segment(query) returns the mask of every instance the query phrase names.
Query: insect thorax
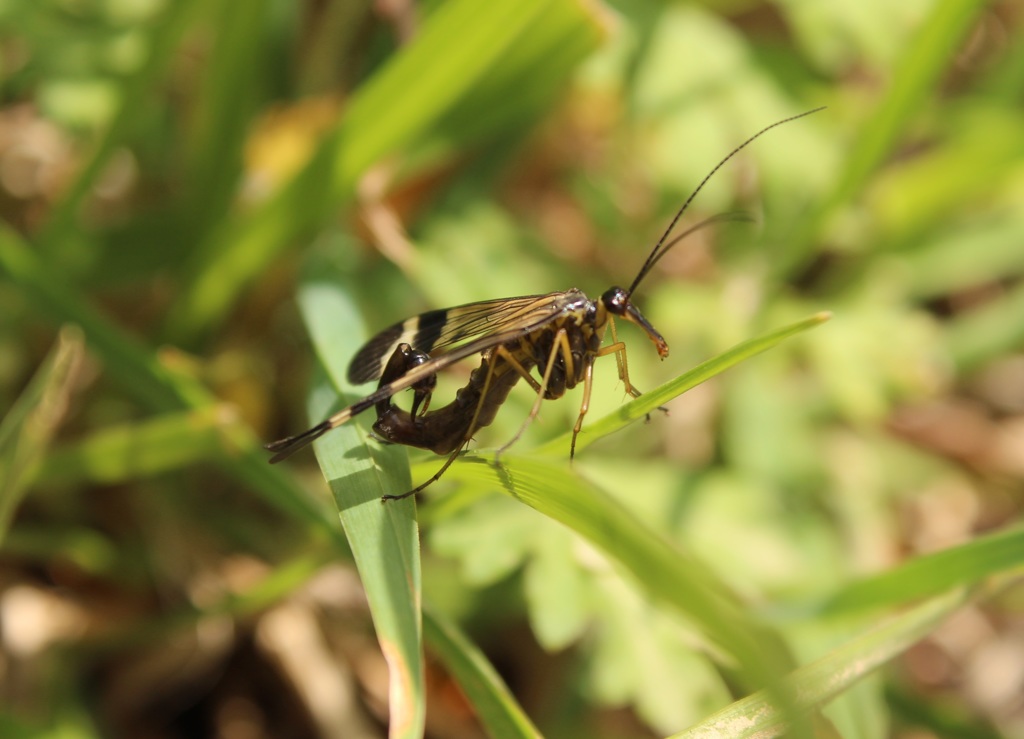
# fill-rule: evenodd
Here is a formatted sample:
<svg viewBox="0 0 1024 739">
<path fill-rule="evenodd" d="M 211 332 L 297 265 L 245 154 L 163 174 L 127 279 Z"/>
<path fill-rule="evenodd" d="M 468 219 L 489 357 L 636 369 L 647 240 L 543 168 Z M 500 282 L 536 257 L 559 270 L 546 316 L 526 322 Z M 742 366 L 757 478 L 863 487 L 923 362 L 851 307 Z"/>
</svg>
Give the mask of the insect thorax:
<svg viewBox="0 0 1024 739">
<path fill-rule="evenodd" d="M 584 380 L 587 367 L 593 363 L 601 346 L 607 322 L 606 314 L 592 301 L 587 300 L 575 310 L 571 310 L 545 326 L 519 339 L 518 353 L 527 354 L 537 369 L 538 379 L 542 379 L 549 362 L 552 366 L 544 394 L 545 399 L 557 399 Z"/>
</svg>

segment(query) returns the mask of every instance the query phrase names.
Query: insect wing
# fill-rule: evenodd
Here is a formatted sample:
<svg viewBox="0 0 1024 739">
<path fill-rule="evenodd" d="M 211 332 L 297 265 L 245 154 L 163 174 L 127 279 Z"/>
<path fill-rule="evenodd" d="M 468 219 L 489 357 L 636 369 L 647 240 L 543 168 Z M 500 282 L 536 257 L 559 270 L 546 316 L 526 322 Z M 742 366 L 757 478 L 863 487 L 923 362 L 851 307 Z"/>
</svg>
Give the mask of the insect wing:
<svg viewBox="0 0 1024 739">
<path fill-rule="evenodd" d="M 297 435 L 278 440 L 265 445 L 266 449 L 274 453 L 270 460 L 272 464 L 283 460 L 329 431 L 343 424 L 382 401 L 441 371 L 459 361 L 525 335 L 547 324 L 559 315 L 564 306 L 557 310 L 548 302 L 548 307 L 540 317 L 535 310 L 533 316 L 534 320 L 511 330 L 486 335 L 456 348 L 412 369 L 394 381 L 384 385 L 371 394 L 343 409 L 322 422 Z"/>
<path fill-rule="evenodd" d="M 369 340 L 354 356 L 348 369 L 348 381 L 356 384 L 369 382 L 379 378 L 387 361 L 400 343 L 407 343 L 416 349 L 440 359 L 438 351 L 474 337 L 498 333 L 515 332 L 554 317 L 582 295 L 578 290 L 476 302 L 450 308 L 428 311 L 388 327 Z M 495 341 L 475 351 L 481 351 L 500 341 Z M 431 373 L 440 370 L 435 366 Z"/>
<path fill-rule="evenodd" d="M 443 327 L 432 347 L 436 350 L 468 337 L 487 331 L 484 335 L 436 356 L 316 425 L 299 434 L 269 443 L 264 447 L 274 453 L 269 462 L 277 463 L 367 409 L 464 359 L 533 332 L 554 320 L 565 312 L 581 308 L 588 300 L 579 290 L 476 303 L 417 316 L 383 331 L 360 350 L 349 369 L 350 382 L 353 376 L 374 379 L 380 375 L 384 364 L 408 330 L 415 336 L 420 317 L 443 314 L 456 315 L 454 326 Z M 354 371 L 361 366 L 363 374 Z"/>
</svg>

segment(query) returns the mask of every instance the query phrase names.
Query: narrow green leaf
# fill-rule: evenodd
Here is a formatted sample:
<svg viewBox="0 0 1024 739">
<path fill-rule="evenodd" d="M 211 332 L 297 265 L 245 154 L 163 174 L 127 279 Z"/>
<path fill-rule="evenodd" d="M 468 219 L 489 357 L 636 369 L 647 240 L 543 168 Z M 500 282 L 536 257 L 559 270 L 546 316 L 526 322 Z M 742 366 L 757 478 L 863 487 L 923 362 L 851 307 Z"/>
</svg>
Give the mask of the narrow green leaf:
<svg viewBox="0 0 1024 739">
<path fill-rule="evenodd" d="M 38 462 L 43 458 L 52 437 L 64 416 L 84 347 L 81 332 L 74 328 L 66 328 L 60 332 L 56 344 L 43 365 L 0 424 L 0 543 L 2 543 L 15 510 L 31 481 Z"/>
<path fill-rule="evenodd" d="M 1024 567 L 1024 527 L 1014 527 L 1005 531 L 981 537 L 965 544 L 914 559 L 890 571 L 861 580 L 845 587 L 825 604 L 824 613 L 838 614 L 885 606 L 902 604 L 914 599 L 945 592 L 954 587 L 980 582 L 986 578 L 1012 569 Z"/>
<path fill-rule="evenodd" d="M 930 246 L 929 239 L 922 239 L 920 234 L 930 234 L 938 223 L 947 223 L 947 217 L 966 203 L 993 202 L 1019 167 L 1024 154 L 1024 142 L 1018 134 L 1024 124 L 1021 111 L 980 105 L 966 108 L 943 120 L 932 147 L 916 156 L 893 164 L 873 179 L 865 193 L 865 201 L 887 241 L 911 243 L 922 267 L 929 267 L 928 252 L 938 247 L 947 261 L 957 259 L 948 247 Z M 961 240 L 976 228 L 980 236 L 1020 224 L 989 224 L 971 221 L 971 228 L 957 227 L 948 234 L 943 228 L 937 241 L 944 246 L 954 238 Z M 990 258 L 981 252 L 978 266 L 962 258 L 969 275 L 980 266 L 983 272 Z M 921 281 L 915 264 L 912 276 L 919 285 Z M 961 250 L 969 256 L 977 250 L 973 247 Z M 1007 238 L 1006 244 L 1019 244 L 1019 239 Z"/>
<path fill-rule="evenodd" d="M 891 76 L 891 81 L 884 97 L 870 114 L 866 114 L 851 145 L 847 147 L 845 162 L 832 190 L 803 221 L 803 227 L 792 235 L 785 258 L 778 261 L 779 271 L 789 271 L 809 257 L 815 239 L 836 208 L 848 203 L 859 195 L 868 179 L 892 152 L 900 136 L 925 106 L 926 100 L 948 66 L 962 40 L 988 5 L 985 0 L 945 0 L 931 5 L 932 11 L 909 41 Z"/>
<path fill-rule="evenodd" d="M 174 369 L 95 309 L 55 272 L 47 268 L 14 230 L 0 226 L 0 275 L 5 275 L 27 298 L 40 316 L 56 323 L 73 323 L 83 330 L 89 349 L 104 363 L 105 370 L 128 396 L 135 398 L 150 410 L 162 412 L 187 408 L 198 409 L 214 405 L 217 401 L 197 380 Z M 323 502 L 311 498 L 306 490 L 284 471 L 268 465 L 266 454 L 250 429 L 240 424 L 225 428 L 225 437 L 234 453 L 218 457 L 218 466 L 243 485 L 260 494 L 272 505 L 313 525 L 322 533 L 337 537 L 336 542 L 344 547 L 344 540 L 330 523 Z"/>
<path fill-rule="evenodd" d="M 187 173 L 181 179 L 192 184 L 184 192 L 183 220 L 188 234 L 201 235 L 228 212 L 242 171 L 243 150 L 249 129 L 257 115 L 257 107 L 268 81 L 267 60 L 270 0 L 250 0 L 242 13 L 232 0 L 218 0 L 207 5 L 212 16 L 209 24 L 212 37 L 208 42 L 213 50 L 204 66 L 198 99 L 193 102 Z"/>
<path fill-rule="evenodd" d="M 424 636 L 445 667 L 456 680 L 476 712 L 477 716 L 488 732 L 493 738 L 518 737 L 536 738 L 541 736 L 517 703 L 500 677 L 476 646 L 472 644 L 458 628 L 435 612 L 428 608 L 423 611 Z"/>
<path fill-rule="evenodd" d="M 172 59 L 177 46 L 196 13 L 204 4 L 203 0 L 179 0 L 167 5 L 163 15 L 153 22 L 150 37 L 139 47 L 148 51 L 148 56 L 132 76 L 121 86 L 121 96 L 117 113 L 96 144 L 88 160 L 51 214 L 38 239 L 42 252 L 53 254 L 67 238 L 69 233 L 73 229 L 82 203 L 137 120 L 139 111 L 144 101 L 158 85 L 158 78 Z"/>
<path fill-rule="evenodd" d="M 1010 221 L 983 225 L 975 224 L 969 229 L 957 229 L 932 239 L 930 243 L 911 254 L 900 255 L 910 278 L 907 287 L 908 294 L 917 299 L 929 299 L 956 293 L 989 283 L 1016 280 L 1024 270 L 1021 245 L 1024 238 L 1024 219 L 1018 218 Z"/>
<path fill-rule="evenodd" d="M 154 410 L 172 410 L 199 396 L 198 386 L 176 376 L 160 363 L 156 357 L 119 329 L 89 304 L 56 272 L 43 264 L 38 255 L 13 229 L 0 225 L 0 275 L 6 275 L 28 299 L 39 315 L 57 324 L 69 323 L 81 326 L 91 350 L 99 354 L 110 374 L 124 391 Z"/>
<path fill-rule="evenodd" d="M 218 459 L 228 447 L 223 442 L 223 428 L 240 423 L 235 412 L 228 406 L 208 406 L 198 410 L 165 414 L 143 422 L 123 424 L 101 430 L 77 443 L 56 448 L 48 455 L 39 474 L 39 481 L 64 483 L 87 481 L 106 484 L 121 483 L 134 479 L 144 478 L 204 461 Z"/>
<path fill-rule="evenodd" d="M 114 581 L 124 576 L 123 552 L 119 552 L 112 539 L 91 529 L 80 526 L 54 527 L 20 523 L 9 530 L 3 544 L 4 552 L 21 560 L 39 562 L 43 566 L 50 566 L 56 556 L 71 563 L 84 572 Z"/>
<path fill-rule="evenodd" d="M 412 487 L 404 450 L 397 446 L 385 446 L 368 439 L 366 414 L 324 436 L 315 445 L 318 461 L 329 484 L 368 599 L 377 637 L 389 668 L 391 737 L 421 737 L 424 728 L 425 706 L 422 646 L 419 541 L 414 498 L 383 503 L 380 496 L 408 490 Z M 358 348 L 363 337 L 355 328 L 363 323 L 355 309 L 334 282 L 310 281 L 301 286 L 299 301 L 313 344 L 332 386 L 340 391 L 342 404 L 352 402 L 361 395 L 348 385 L 345 375 L 348 361 Z M 329 414 L 334 400 L 328 388 L 319 388 L 310 399 L 310 416 L 317 420 Z"/>
<path fill-rule="evenodd" d="M 832 195 L 836 202 L 845 202 L 861 190 L 870 175 L 891 152 L 899 136 L 922 107 L 927 97 L 938 82 L 964 37 L 987 6 L 986 0 L 947 0 L 932 5 L 932 11 L 911 39 L 897 65 L 885 97 L 860 128 L 856 140 L 849 150 L 845 168 Z"/>
<path fill-rule="evenodd" d="M 446 479 L 489 484 L 565 525 L 588 540 L 629 572 L 650 598 L 676 610 L 699 627 L 707 637 L 741 664 L 743 673 L 753 687 L 767 686 L 782 706 L 792 700 L 785 691 L 777 688 L 781 674 L 792 666 L 792 661 L 779 635 L 750 618 L 749 611 L 725 585 L 714 578 L 706 567 L 642 523 L 616 500 L 560 463 L 504 454 L 498 463 L 482 455 L 470 454 L 448 471 Z"/>
<path fill-rule="evenodd" d="M 576 444 L 577 452 L 598 440 L 653 412 L 661 405 L 733 366 L 760 353 L 797 334 L 823 323 L 831 317 L 830 313 L 822 312 L 759 337 L 742 342 L 726 352 L 699 365 L 691 370 L 627 403 L 612 413 L 591 424 L 585 424 Z M 562 452 L 569 447 L 571 436 L 570 431 L 544 444 L 538 451 L 543 452 Z"/>
<path fill-rule="evenodd" d="M 903 652 L 930 632 L 950 614 L 967 601 L 967 591 L 959 590 L 920 605 L 863 635 L 816 661 L 798 669 L 786 680 L 797 700 L 801 710 L 808 711 L 820 707 L 890 659 Z M 674 739 L 707 739 L 722 737 L 774 737 L 786 734 L 788 729 L 785 719 L 771 703 L 769 695 L 762 691 L 738 701 L 684 732 L 674 735 Z"/>
<path fill-rule="evenodd" d="M 494 0 L 485 4 L 472 0 L 454 0 L 441 5 L 427 19 L 416 38 L 356 92 L 337 127 L 324 140 L 307 165 L 271 202 L 214 232 L 199 252 L 199 259 L 191 269 L 190 287 L 168 319 L 168 330 L 173 340 L 182 341 L 210 329 L 225 313 L 245 284 L 295 239 L 320 224 L 351 197 L 361 176 L 374 164 L 431 135 L 441 118 L 489 83 L 517 45 L 525 44 L 552 16 L 563 28 L 562 49 L 573 43 L 583 51 L 597 43 L 591 11 L 575 0 Z M 573 39 L 580 35 L 592 39 L 582 46 Z M 564 23 L 565 11 L 572 13 L 573 23 Z"/>
</svg>

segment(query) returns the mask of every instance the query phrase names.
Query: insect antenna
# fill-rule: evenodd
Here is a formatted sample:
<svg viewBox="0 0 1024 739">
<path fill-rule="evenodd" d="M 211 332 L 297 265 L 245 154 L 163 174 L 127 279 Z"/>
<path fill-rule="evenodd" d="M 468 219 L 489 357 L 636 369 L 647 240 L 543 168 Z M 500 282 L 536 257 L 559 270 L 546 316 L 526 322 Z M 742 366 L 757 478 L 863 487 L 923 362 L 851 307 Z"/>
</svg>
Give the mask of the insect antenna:
<svg viewBox="0 0 1024 739">
<path fill-rule="evenodd" d="M 765 127 L 737 146 L 716 165 L 703 179 L 678 210 L 638 273 L 627 292 L 631 294 L 655 264 L 665 253 L 686 236 L 698 229 L 713 222 L 727 220 L 745 220 L 736 216 L 736 214 L 724 214 L 710 218 L 689 229 L 678 237 L 668 240 L 681 217 L 690 204 L 715 173 L 740 151 L 764 134 L 773 128 L 818 112 L 826 106 L 822 106 L 809 111 L 783 119 Z"/>
<path fill-rule="evenodd" d="M 656 252 L 652 254 L 645 265 L 644 274 L 648 272 L 671 248 L 694 233 L 716 223 L 727 222 L 754 222 L 754 218 L 748 213 L 738 211 L 717 214 L 705 219 L 686 229 L 683 233 L 675 235 Z M 630 289 L 635 288 L 640 278 L 638 278 Z"/>
</svg>

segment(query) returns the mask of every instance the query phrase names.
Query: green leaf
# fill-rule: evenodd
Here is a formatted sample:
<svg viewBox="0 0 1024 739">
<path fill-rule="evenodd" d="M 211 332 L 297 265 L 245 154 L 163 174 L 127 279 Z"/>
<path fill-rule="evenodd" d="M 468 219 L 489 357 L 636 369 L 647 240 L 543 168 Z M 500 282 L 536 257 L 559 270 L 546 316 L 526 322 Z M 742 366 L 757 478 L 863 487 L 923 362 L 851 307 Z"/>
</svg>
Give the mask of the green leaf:
<svg viewBox="0 0 1024 739">
<path fill-rule="evenodd" d="M 208 330 L 221 319 L 244 285 L 296 239 L 324 223 L 337 208 L 353 196 L 358 182 L 369 167 L 431 136 L 440 120 L 506 73 L 503 66 L 516 58 L 516 49 L 530 48 L 540 29 L 553 25 L 558 32 L 553 40 L 545 31 L 546 43 L 560 49 L 574 48 L 580 57 L 595 46 L 601 35 L 589 9 L 574 0 L 494 0 L 486 4 L 471 0 L 456 0 L 442 4 L 427 18 L 414 41 L 395 56 L 354 94 L 336 128 L 325 137 L 307 166 L 268 203 L 215 231 L 201 248 L 186 292 L 169 317 L 169 335 L 181 342 Z M 518 97 L 520 88 L 506 89 L 507 96 Z M 479 108 L 475 120 L 491 111 Z M 540 68 L 538 74 L 552 71 Z"/>
<path fill-rule="evenodd" d="M 430 609 L 425 609 L 423 613 L 424 635 L 447 670 L 457 681 L 485 728 L 492 737 L 541 737 L 539 733 L 517 703 L 500 677 L 481 652 L 455 626 Z"/>
<path fill-rule="evenodd" d="M 375 443 L 368 438 L 365 414 L 324 436 L 315 443 L 317 458 L 329 484 L 368 599 L 378 640 L 389 668 L 389 701 L 391 737 L 422 737 L 425 707 L 422 649 L 419 541 L 414 498 L 384 503 L 381 496 L 408 491 L 412 487 L 403 448 Z M 336 283 L 311 279 L 300 288 L 299 303 L 321 365 L 345 405 L 359 397 L 345 378 L 348 360 L 361 345 L 360 316 Z M 334 400 L 330 387 L 320 387 L 310 396 L 310 414 L 315 420 L 328 415 Z"/>
<path fill-rule="evenodd" d="M 926 602 L 857 638 L 818 660 L 796 670 L 786 681 L 802 710 L 810 711 L 821 706 L 840 694 L 868 674 L 907 649 L 926 635 L 967 600 L 966 591 L 958 591 Z M 762 691 L 734 703 L 686 731 L 674 735 L 673 739 L 701 739 L 715 737 L 773 737 L 786 733 L 787 726 L 784 718 L 772 704 L 769 695 Z"/>
<path fill-rule="evenodd" d="M 778 261 L 778 272 L 783 273 L 801 264 L 810 256 L 813 245 L 835 210 L 846 205 L 858 197 L 870 177 L 893 151 L 901 136 L 919 114 L 964 38 L 988 4 L 983 0 L 947 0 L 931 5 L 931 12 L 905 46 L 903 53 L 891 73 L 885 94 L 873 110 L 865 114 L 852 142 L 846 149 L 845 159 L 831 192 L 822 199 L 814 212 L 807 214 L 798 232 L 792 234 L 784 258 Z"/>
<path fill-rule="evenodd" d="M 476 483 L 487 483 L 575 531 L 627 571 L 651 599 L 675 610 L 697 626 L 708 638 L 742 665 L 742 673 L 753 686 L 776 686 L 780 673 L 792 663 L 778 635 L 750 618 L 748 610 L 728 588 L 712 576 L 707 568 L 646 526 L 614 499 L 559 463 L 504 454 L 497 463 L 487 456 L 470 453 L 448 471 L 446 478 Z M 776 691 L 775 698 L 785 705 L 788 696 L 782 691 Z"/>
<path fill-rule="evenodd" d="M 181 39 L 197 12 L 204 4 L 203 0 L 181 0 L 167 5 L 162 17 L 152 23 L 150 37 L 140 46 L 148 51 L 148 55 L 129 80 L 121 85 L 117 113 L 94 147 L 85 164 L 52 212 L 38 239 L 43 253 L 58 253 L 64 242 L 74 243 L 74 231 L 82 204 L 137 121 L 139 111 L 145 101 L 159 85 L 159 78 L 165 68 L 175 57 Z"/>
<path fill-rule="evenodd" d="M 537 532 L 545 535 L 535 537 L 535 551 L 527 565 L 524 580 L 525 595 L 530 606 L 531 627 L 541 646 L 552 651 L 565 648 L 580 637 L 586 627 L 592 605 L 589 590 L 590 573 L 585 573 L 577 564 L 572 554 L 574 540 L 566 531 L 551 532 L 549 527 L 536 526 Z"/>
<path fill-rule="evenodd" d="M 185 408 L 197 409 L 214 405 L 216 401 L 206 388 L 193 377 L 175 370 L 170 362 L 165 361 L 98 311 L 57 273 L 43 264 L 34 251 L 11 229 L 0 226 L 0 274 L 8 277 L 39 315 L 56 323 L 73 323 L 82 330 L 89 348 L 103 363 L 105 370 L 125 395 L 132 397 L 151 410 L 163 412 Z M 218 466 L 242 485 L 261 495 L 272 505 L 315 527 L 319 532 L 340 537 L 329 524 L 322 502 L 310 498 L 305 490 L 284 471 L 268 466 L 265 452 L 249 427 L 238 424 L 224 428 L 233 453 L 219 456 Z"/>
<path fill-rule="evenodd" d="M 37 465 L 44 456 L 51 439 L 65 414 L 84 348 L 81 332 L 74 328 L 66 328 L 59 334 L 57 342 L 44 364 L 0 424 L 0 544 L 2 542 L 14 513 L 34 475 Z"/>
<path fill-rule="evenodd" d="M 968 271 L 956 284 L 962 285 L 976 273 L 985 274 L 989 265 L 1020 269 L 1020 263 L 1009 261 L 1007 253 L 1021 240 L 1008 233 L 1004 237 L 1005 248 L 999 251 L 996 229 L 1007 229 L 1008 224 L 971 223 L 968 227 L 961 226 L 948 233 L 946 216 L 959 207 L 970 204 L 991 204 L 998 208 L 998 200 L 1007 183 L 1019 169 L 1024 149 L 1019 133 L 1024 122 L 1020 111 L 980 104 L 966 107 L 941 121 L 942 130 L 935 136 L 941 141 L 914 157 L 896 162 L 876 177 L 865 194 L 866 203 L 888 241 L 908 243 L 913 249 L 912 258 L 916 257 L 911 276 L 916 294 L 925 294 L 921 287 L 939 292 L 943 284 L 929 274 L 932 251 L 936 252 L 939 278 L 957 280 L 954 263 Z M 964 246 L 959 255 L 953 252 L 951 241 L 960 242 L 976 228 L 982 249 Z M 934 247 L 920 235 L 930 233 L 941 223 Z M 977 254 L 975 261 L 965 257 Z"/>
<path fill-rule="evenodd" d="M 457 559 L 463 579 L 478 586 L 511 576 L 511 569 L 523 567 L 522 581 L 530 625 L 542 647 L 549 651 L 563 650 L 575 642 L 585 661 L 584 679 L 588 694 L 597 702 L 614 706 L 630 705 L 647 724 L 667 733 L 695 722 L 732 700 L 717 666 L 706 651 L 694 648 L 702 639 L 682 617 L 655 604 L 603 556 L 569 529 L 508 497 L 491 495 L 447 516 L 431 515 L 430 540 L 432 552 Z M 461 493 L 432 501 L 428 509 L 433 515 L 451 499 L 466 497 Z"/>
<path fill-rule="evenodd" d="M 49 563 L 56 554 L 60 560 L 68 561 L 84 572 L 100 577 L 116 578 L 124 574 L 123 552 L 120 552 L 111 538 L 83 526 L 61 527 L 44 527 L 20 523 L 7 533 L 4 543 L 4 551 L 8 554 L 23 560 Z"/>
<path fill-rule="evenodd" d="M 205 5 L 211 16 L 208 33 L 212 34 L 208 42 L 214 51 L 205 61 L 194 108 L 188 145 L 187 173 L 183 176 L 193 185 L 182 193 L 182 214 L 177 216 L 185 225 L 185 238 L 193 242 L 227 214 L 234 199 L 242 171 L 243 153 L 250 127 L 259 114 L 258 105 L 272 76 L 266 56 L 272 29 L 268 22 L 272 3 L 268 0 L 254 0 L 246 4 L 244 13 L 232 0 L 216 0 Z"/>
<path fill-rule="evenodd" d="M 123 424 L 103 429 L 74 444 L 57 447 L 47 457 L 39 479 L 46 483 L 91 482 L 106 484 L 122 483 L 155 475 L 204 461 L 215 460 L 231 446 L 224 443 L 223 428 L 240 423 L 232 408 L 225 406 L 211 406 L 198 410 L 165 414 L 143 422 Z"/>
<path fill-rule="evenodd" d="M 1024 566 L 1024 528 L 1014 527 L 1005 531 L 981 537 L 962 545 L 913 559 L 892 570 L 848 585 L 825 603 L 824 612 L 830 615 L 886 606 L 902 604 L 914 599 L 938 594 L 957 586 L 977 583 L 991 576 Z"/>
<path fill-rule="evenodd" d="M 896 67 L 885 97 L 857 131 L 857 137 L 849 150 L 845 168 L 833 194 L 834 202 L 845 202 L 861 190 L 870 175 L 891 152 L 901 133 L 922 107 L 933 86 L 938 83 L 953 53 L 988 4 L 982 0 L 948 0 L 932 5 L 932 11 L 906 46 Z"/>
<path fill-rule="evenodd" d="M 676 614 L 659 608 L 659 604 L 651 602 L 626 579 L 589 568 L 595 622 L 590 625 L 585 646 L 590 648 L 586 678 L 587 691 L 600 702 L 612 706 L 630 705 L 645 722 L 660 733 L 669 733 L 694 723 L 730 702 L 732 695 L 723 675 L 722 664 L 710 654 L 713 650 L 699 649 L 700 638 Z"/>
</svg>

